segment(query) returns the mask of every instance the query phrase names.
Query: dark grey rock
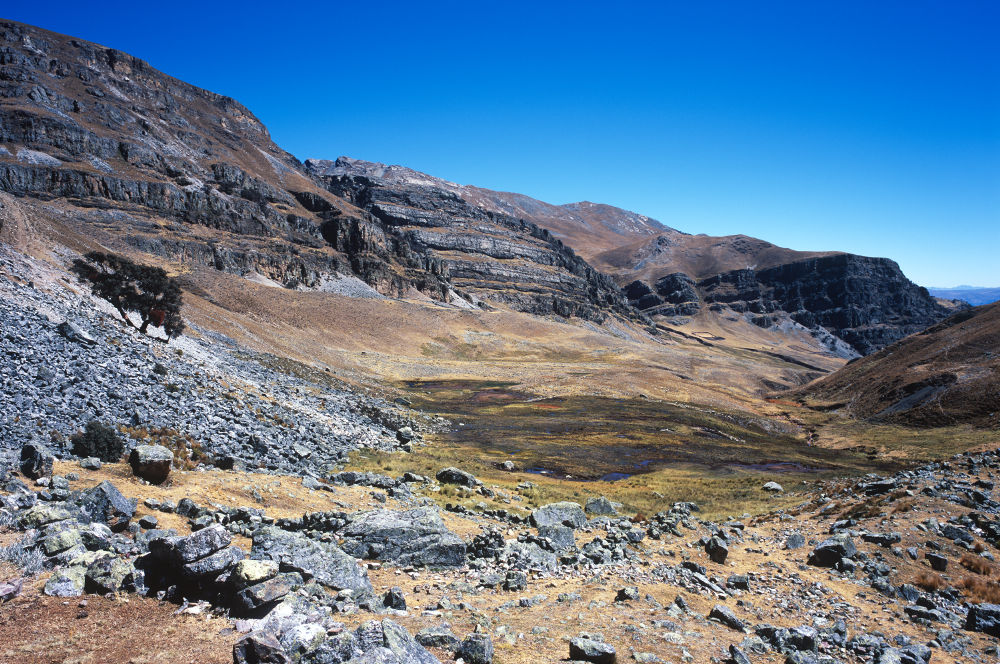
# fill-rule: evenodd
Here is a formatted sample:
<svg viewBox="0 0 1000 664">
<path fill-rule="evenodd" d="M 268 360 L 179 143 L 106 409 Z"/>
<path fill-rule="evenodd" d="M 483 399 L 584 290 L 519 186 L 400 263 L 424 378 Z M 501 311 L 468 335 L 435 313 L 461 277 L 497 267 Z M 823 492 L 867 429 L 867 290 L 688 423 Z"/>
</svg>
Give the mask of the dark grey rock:
<svg viewBox="0 0 1000 664">
<path fill-rule="evenodd" d="M 154 484 L 160 484 L 166 480 L 169 475 L 174 454 L 166 447 L 159 445 L 140 445 L 133 449 L 129 456 L 129 463 L 135 475 Z"/>
<path fill-rule="evenodd" d="M 137 499 L 126 499 L 116 487 L 109 481 L 105 480 L 95 487 L 84 491 L 81 495 L 79 501 L 79 508 L 85 519 L 89 521 L 95 521 L 106 524 L 113 532 L 120 532 L 126 529 L 131 519 L 134 515 L 137 504 Z"/>
<path fill-rule="evenodd" d="M 489 635 L 485 634 L 474 633 L 466 637 L 462 642 L 457 653 L 467 664 L 492 664 L 494 653 L 493 645 Z"/>
<path fill-rule="evenodd" d="M 454 484 L 474 488 L 482 484 L 475 476 L 470 473 L 454 467 L 448 467 L 439 471 L 436 475 L 437 481 L 444 484 Z"/>
<path fill-rule="evenodd" d="M 724 605 L 720 604 L 715 604 L 707 617 L 713 619 L 730 628 L 739 631 L 745 631 L 746 627 L 745 623 L 736 616 L 731 609 Z"/>
<path fill-rule="evenodd" d="M 724 564 L 728 556 L 729 549 L 727 543 L 721 537 L 713 536 L 705 545 L 705 551 L 713 562 L 720 564 Z"/>
<path fill-rule="evenodd" d="M 978 604 L 970 605 L 965 624 L 965 629 L 969 631 L 986 633 L 991 636 L 1000 637 L 1000 605 L 996 604 Z"/>
<path fill-rule="evenodd" d="M 844 534 L 839 534 L 822 542 L 814 548 L 809 558 L 809 564 L 822 567 L 832 567 L 838 564 L 844 558 L 850 559 L 858 552 L 850 537 Z"/>
<path fill-rule="evenodd" d="M 587 515 L 594 516 L 617 516 L 618 512 L 614 504 L 604 496 L 588 498 L 585 504 L 584 510 Z"/>
<path fill-rule="evenodd" d="M 570 641 L 569 648 L 569 658 L 573 660 L 589 662 L 596 664 L 615 664 L 616 660 L 616 652 L 614 647 L 609 644 L 587 638 L 575 638 Z"/>
<path fill-rule="evenodd" d="M 54 455 L 41 443 L 34 442 L 30 442 L 21 447 L 20 458 L 20 472 L 32 480 L 44 477 L 51 477 L 53 472 Z"/>
</svg>

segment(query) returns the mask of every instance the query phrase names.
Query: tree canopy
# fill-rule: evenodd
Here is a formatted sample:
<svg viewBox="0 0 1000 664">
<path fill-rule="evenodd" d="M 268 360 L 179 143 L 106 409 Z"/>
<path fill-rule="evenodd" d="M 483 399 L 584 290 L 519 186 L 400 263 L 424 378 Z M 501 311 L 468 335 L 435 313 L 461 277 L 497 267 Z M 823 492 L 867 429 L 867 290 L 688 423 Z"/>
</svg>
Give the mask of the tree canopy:
<svg viewBox="0 0 1000 664">
<path fill-rule="evenodd" d="M 145 334 L 150 326 L 162 328 L 168 339 L 179 336 L 185 327 L 180 315 L 182 302 L 181 289 L 175 279 L 169 277 L 163 269 L 136 263 L 124 257 L 104 252 L 91 252 L 74 262 L 74 271 L 83 279 L 90 283 L 92 292 L 111 303 L 129 326 L 136 327 L 128 313 L 136 313 L 140 319 L 139 331 Z"/>
</svg>

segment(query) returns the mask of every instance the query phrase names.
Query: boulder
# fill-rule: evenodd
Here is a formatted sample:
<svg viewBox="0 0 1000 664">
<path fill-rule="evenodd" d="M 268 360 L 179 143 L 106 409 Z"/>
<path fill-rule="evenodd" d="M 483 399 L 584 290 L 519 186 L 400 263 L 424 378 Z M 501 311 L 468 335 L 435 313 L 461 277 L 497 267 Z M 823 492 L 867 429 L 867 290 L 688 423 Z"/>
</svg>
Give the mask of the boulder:
<svg viewBox="0 0 1000 664">
<path fill-rule="evenodd" d="M 500 557 L 503 563 L 509 567 L 520 570 L 531 570 L 554 571 L 558 566 L 558 561 L 555 553 L 543 549 L 535 543 L 527 542 L 512 541 L 507 543 Z"/>
<path fill-rule="evenodd" d="M 584 510 L 587 515 L 594 516 L 616 516 L 618 513 L 615 504 L 605 497 L 589 497 L 585 505 Z"/>
<path fill-rule="evenodd" d="M 713 536 L 705 545 L 705 551 L 713 562 L 720 564 L 724 564 L 728 556 L 728 545 L 721 537 Z"/>
<path fill-rule="evenodd" d="M 741 631 L 745 631 L 746 627 L 744 622 L 737 617 L 727 606 L 720 604 L 715 604 L 707 618 L 715 620 L 724 625 L 734 630 Z"/>
<path fill-rule="evenodd" d="M 73 566 L 56 570 L 48 579 L 44 587 L 44 594 L 51 596 L 64 597 L 75 597 L 83 594 L 85 587 L 85 582 L 86 568 L 82 566 Z"/>
<path fill-rule="evenodd" d="M 86 345 L 93 345 L 97 343 L 94 338 L 80 327 L 74 323 L 69 321 L 64 321 L 57 326 L 57 331 L 64 337 L 69 340 Z"/>
<path fill-rule="evenodd" d="M 290 660 L 278 640 L 271 634 L 262 631 L 249 634 L 240 639 L 233 647 L 233 664 L 290 664 Z"/>
<path fill-rule="evenodd" d="M 783 493 L 784 491 L 783 487 L 778 483 L 774 481 L 769 481 L 762 486 L 762 490 L 774 493 Z"/>
<path fill-rule="evenodd" d="M 245 613 L 251 613 L 279 601 L 295 589 L 303 584 L 302 576 L 294 572 L 282 573 L 256 584 L 244 588 L 235 595 L 234 602 L 235 607 Z"/>
<path fill-rule="evenodd" d="M 140 445 L 133 449 L 129 456 L 129 462 L 134 475 L 154 484 L 159 484 L 165 481 L 169 475 L 174 454 L 166 447 L 159 445 Z"/>
<path fill-rule="evenodd" d="M 262 560 L 244 559 L 237 562 L 233 568 L 230 580 L 238 590 L 244 588 L 260 583 L 276 576 L 278 572 L 278 563 L 272 560 Z"/>
<path fill-rule="evenodd" d="M 825 567 L 834 567 L 844 558 L 850 559 L 858 552 L 850 537 L 845 534 L 838 534 L 818 544 L 813 550 L 808 560 L 810 565 Z"/>
<path fill-rule="evenodd" d="M 460 642 L 447 624 L 444 625 L 428 627 L 421 630 L 416 634 L 415 639 L 422 645 L 426 647 L 438 648 L 454 652 L 458 650 Z"/>
<path fill-rule="evenodd" d="M 571 548 L 575 545 L 575 541 L 574 530 L 568 526 L 558 525 L 547 525 L 538 527 L 538 534 L 542 537 L 548 538 L 557 551 L 564 551 Z"/>
<path fill-rule="evenodd" d="M 465 638 L 462 642 L 457 653 L 467 664 L 492 664 L 493 660 L 494 651 L 492 642 L 488 634 L 474 633 Z"/>
<path fill-rule="evenodd" d="M 98 559 L 87 568 L 85 575 L 85 586 L 88 591 L 98 594 L 116 593 L 122 590 L 126 583 L 131 580 L 135 570 L 132 564 L 118 557 L 109 556 Z"/>
<path fill-rule="evenodd" d="M 354 557 L 385 561 L 400 565 L 410 565 L 434 567 L 454 567 L 465 565 L 466 545 L 459 537 L 447 529 L 437 509 L 432 507 L 422 507 L 404 512 L 381 510 L 360 513 L 354 516 L 351 521 L 341 532 L 343 550 Z"/>
<path fill-rule="evenodd" d="M 965 629 L 969 631 L 980 632 L 996 637 L 1000 637 L 1000 605 L 987 603 L 970 605 L 965 624 Z"/>
<path fill-rule="evenodd" d="M 574 502 L 564 501 L 543 506 L 533 511 L 530 516 L 531 524 L 536 527 L 552 525 L 563 525 L 576 529 L 587 523 L 586 515 L 580 505 Z"/>
<path fill-rule="evenodd" d="M 97 457 L 87 457 L 80 460 L 79 464 L 81 468 L 88 470 L 99 470 L 102 466 L 101 460 Z"/>
<path fill-rule="evenodd" d="M 36 480 L 43 477 L 51 477 L 53 473 L 54 456 L 46 447 L 39 443 L 35 442 L 30 442 L 21 447 L 20 458 L 20 471 L 26 476 L 31 479 Z"/>
<path fill-rule="evenodd" d="M 208 557 L 230 545 L 232 538 L 231 534 L 221 525 L 215 524 L 195 532 L 188 536 L 178 536 L 154 539 L 150 543 L 150 552 L 154 558 L 177 567 L 181 567 Z"/>
<path fill-rule="evenodd" d="M 276 562 L 281 570 L 297 572 L 329 588 L 337 590 L 351 590 L 355 595 L 371 593 L 372 587 L 365 570 L 360 567 L 357 561 L 334 544 L 311 539 L 302 534 L 288 532 L 268 525 L 254 532 L 252 541 L 251 556 L 259 560 L 270 560 Z"/>
<path fill-rule="evenodd" d="M 385 619 L 380 621 L 370 621 L 360 626 L 355 632 L 355 638 L 362 651 L 366 653 L 375 648 L 386 648 L 401 662 L 408 664 L 440 664 L 439 660 L 428 651 L 409 634 L 406 629 L 391 620 Z"/>
<path fill-rule="evenodd" d="M 78 503 L 81 512 L 87 521 L 95 521 L 105 524 L 114 532 L 120 532 L 126 529 L 135 513 L 137 503 L 137 499 L 127 499 L 110 481 L 106 480 L 96 486 L 83 492 Z"/>
<path fill-rule="evenodd" d="M 23 580 L 21 579 L 9 580 L 11 581 L 0 582 L 0 605 L 15 598 L 21 593 L 23 586 Z"/>
<path fill-rule="evenodd" d="M 579 661 L 590 662 L 596 664 L 615 664 L 616 660 L 616 650 L 609 644 L 587 638 L 575 638 L 570 641 L 569 648 L 569 659 Z"/>
<path fill-rule="evenodd" d="M 794 532 L 789 534 L 784 544 L 783 548 L 787 550 L 794 550 L 804 547 L 806 542 L 804 535 L 798 532 Z"/>
<path fill-rule="evenodd" d="M 938 571 L 946 571 L 948 564 L 948 559 L 941 555 L 930 552 L 925 553 L 925 557 L 933 570 Z"/>
<path fill-rule="evenodd" d="M 181 575 L 188 580 L 194 580 L 209 577 L 216 577 L 244 559 L 245 555 L 240 548 L 229 546 L 205 557 L 186 564 L 181 567 Z"/>
<path fill-rule="evenodd" d="M 436 475 L 437 481 L 443 484 L 454 484 L 474 488 L 481 485 L 483 483 L 470 473 L 454 467 L 448 467 L 439 471 Z"/>
</svg>

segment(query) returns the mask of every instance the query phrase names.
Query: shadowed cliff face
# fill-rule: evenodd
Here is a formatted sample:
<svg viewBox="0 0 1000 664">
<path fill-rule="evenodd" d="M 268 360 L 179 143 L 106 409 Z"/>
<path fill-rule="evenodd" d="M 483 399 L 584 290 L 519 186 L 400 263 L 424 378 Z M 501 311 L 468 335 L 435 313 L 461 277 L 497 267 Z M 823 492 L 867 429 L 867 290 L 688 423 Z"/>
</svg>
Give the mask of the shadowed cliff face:
<svg viewBox="0 0 1000 664">
<path fill-rule="evenodd" d="M 353 273 L 384 294 L 401 296 L 416 290 L 435 299 L 471 306 L 485 299 L 523 311 L 603 320 L 608 313 L 636 316 L 613 282 L 599 274 L 544 230 L 501 213 L 475 209 L 444 189 L 411 186 L 394 189 L 378 179 L 319 183 L 296 159 L 273 144 L 265 127 L 240 103 L 168 77 L 141 60 L 112 49 L 13 22 L 1 22 L 0 39 L 0 190 L 28 200 L 28 206 L 43 202 L 61 206 L 61 221 L 83 237 L 117 250 L 137 249 L 177 262 L 241 274 L 258 273 L 287 287 L 320 288 L 336 273 Z"/>
<path fill-rule="evenodd" d="M 885 258 L 871 258 L 848 254 L 833 254 L 784 264 L 758 271 L 750 268 L 730 271 L 696 282 L 683 273 L 667 275 L 651 286 L 643 281 L 632 282 L 624 289 L 631 302 L 648 315 L 670 317 L 690 316 L 705 308 L 720 314 L 742 316 L 762 327 L 777 327 L 793 323 L 820 334 L 831 334 L 849 347 L 848 354 L 866 355 L 942 320 L 955 311 L 941 305 L 922 288 L 908 281 L 895 262 Z M 843 354 L 844 346 L 831 339 L 831 350 Z"/>
<path fill-rule="evenodd" d="M 865 355 L 941 320 L 951 313 L 924 290 L 907 279 L 894 261 L 884 258 L 871 258 L 848 254 L 838 254 L 795 262 L 759 271 L 739 270 L 701 281 L 698 286 L 706 303 L 722 304 L 735 311 L 759 314 L 755 322 L 763 326 L 774 325 L 783 313 L 796 322 L 810 329 L 823 328 L 849 344 L 860 354 Z"/>
</svg>

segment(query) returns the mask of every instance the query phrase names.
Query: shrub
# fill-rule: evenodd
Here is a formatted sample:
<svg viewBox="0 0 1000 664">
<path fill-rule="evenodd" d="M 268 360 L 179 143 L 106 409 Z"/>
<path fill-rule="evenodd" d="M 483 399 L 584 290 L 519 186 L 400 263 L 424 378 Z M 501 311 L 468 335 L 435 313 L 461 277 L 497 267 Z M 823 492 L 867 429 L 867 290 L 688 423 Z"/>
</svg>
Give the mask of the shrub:
<svg viewBox="0 0 1000 664">
<path fill-rule="evenodd" d="M 89 282 L 93 293 L 111 303 L 118 311 L 127 325 L 135 327 L 128 316 L 129 312 L 138 314 L 141 320 L 139 331 L 145 334 L 149 326 L 161 327 L 169 339 L 180 335 L 185 326 L 180 316 L 181 300 L 181 290 L 175 279 L 169 278 L 163 269 L 135 263 L 129 259 L 109 253 L 90 252 L 74 262 L 73 269 L 81 278 Z"/>
<path fill-rule="evenodd" d="M 961 555 L 960 564 L 967 569 L 983 576 L 989 576 L 993 570 L 993 565 L 986 559 L 978 555 L 966 552 Z"/>
<path fill-rule="evenodd" d="M 958 585 L 965 591 L 973 603 L 982 603 L 980 602 L 995 603 L 1000 602 L 1000 584 L 978 577 L 965 577 Z"/>
<path fill-rule="evenodd" d="M 947 585 L 940 575 L 930 572 L 922 571 L 917 574 L 914 583 L 915 585 L 927 591 L 932 592 L 943 588 Z"/>
<path fill-rule="evenodd" d="M 0 546 L 0 560 L 8 562 L 22 570 L 27 576 L 32 576 L 40 572 L 45 561 L 45 556 L 39 548 L 28 546 L 26 547 L 23 540 L 19 540 L 8 546 Z"/>
<path fill-rule="evenodd" d="M 118 462 L 124 453 L 125 443 L 115 430 L 95 420 L 87 423 L 84 431 L 71 437 L 73 454 L 80 457 L 97 457 L 104 462 Z"/>
</svg>

